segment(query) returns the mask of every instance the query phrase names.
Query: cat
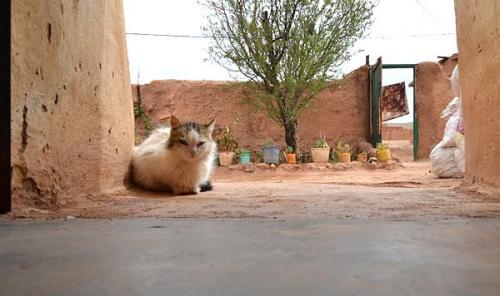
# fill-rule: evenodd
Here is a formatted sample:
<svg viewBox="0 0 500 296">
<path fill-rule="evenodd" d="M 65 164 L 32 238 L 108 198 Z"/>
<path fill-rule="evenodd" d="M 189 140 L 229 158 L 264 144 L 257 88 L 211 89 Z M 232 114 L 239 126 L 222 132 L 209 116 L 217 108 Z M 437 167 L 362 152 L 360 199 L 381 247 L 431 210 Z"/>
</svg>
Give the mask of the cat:
<svg viewBox="0 0 500 296">
<path fill-rule="evenodd" d="M 213 189 L 210 179 L 213 169 L 217 146 L 212 137 L 215 125 L 215 119 L 204 125 L 193 122 L 182 123 L 174 116 L 170 117 L 170 127 L 157 128 L 145 141 L 138 146 L 134 147 L 132 161 L 132 175 L 135 183 L 147 189 L 172 192 L 176 194 L 197 194 L 203 191 L 208 191 Z"/>
</svg>

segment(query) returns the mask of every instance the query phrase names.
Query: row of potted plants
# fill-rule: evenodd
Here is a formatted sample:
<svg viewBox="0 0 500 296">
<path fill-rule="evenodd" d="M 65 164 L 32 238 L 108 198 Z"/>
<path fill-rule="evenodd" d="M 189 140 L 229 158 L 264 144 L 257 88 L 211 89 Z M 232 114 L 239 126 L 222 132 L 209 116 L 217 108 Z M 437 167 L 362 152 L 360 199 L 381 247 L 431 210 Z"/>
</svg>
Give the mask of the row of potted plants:
<svg viewBox="0 0 500 296">
<path fill-rule="evenodd" d="M 314 145 L 311 149 L 312 162 L 323 163 L 329 162 L 329 158 L 333 158 L 339 162 L 350 162 L 352 158 L 353 148 L 348 144 L 340 141 L 331 149 L 324 137 L 315 141 Z M 378 143 L 376 146 L 376 157 L 378 161 L 385 162 L 391 160 L 391 155 L 389 147 L 386 143 Z M 356 160 L 362 162 L 368 162 L 368 151 L 359 151 L 356 155 Z"/>
<path fill-rule="evenodd" d="M 270 138 L 263 143 L 261 151 L 252 151 L 248 149 L 238 149 L 238 140 L 230 133 L 229 129 L 225 129 L 217 138 L 217 142 L 219 149 L 219 162 L 221 166 L 226 166 L 232 163 L 235 156 L 239 156 L 239 162 L 243 164 L 251 162 L 253 157 L 255 162 L 263 162 L 269 164 L 276 164 L 280 163 L 280 150 Z M 302 153 L 300 162 L 328 163 L 331 159 L 340 162 L 350 162 L 352 158 L 353 148 L 348 144 L 340 141 L 331 149 L 324 136 L 315 141 L 310 153 Z M 376 156 L 379 161 L 387 161 L 391 159 L 389 147 L 383 143 L 377 144 Z M 297 157 L 292 147 L 288 147 L 283 153 L 283 157 L 286 163 L 293 164 L 298 162 Z M 368 161 L 368 151 L 357 151 L 356 156 L 357 161 L 365 162 Z"/>
</svg>

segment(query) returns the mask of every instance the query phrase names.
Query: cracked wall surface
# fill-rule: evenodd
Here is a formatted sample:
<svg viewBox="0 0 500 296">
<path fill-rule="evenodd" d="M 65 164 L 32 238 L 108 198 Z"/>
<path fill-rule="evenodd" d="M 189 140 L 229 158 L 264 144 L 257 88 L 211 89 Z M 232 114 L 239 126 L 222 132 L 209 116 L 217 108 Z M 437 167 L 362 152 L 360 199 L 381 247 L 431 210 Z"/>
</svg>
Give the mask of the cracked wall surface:
<svg viewBox="0 0 500 296">
<path fill-rule="evenodd" d="M 11 91 L 12 103 L 11 112 L 12 140 L 11 138 L 13 176 L 12 180 L 13 202 L 44 208 L 54 208 L 65 202 L 69 202 L 72 195 L 102 192 L 122 185 L 127 172 L 133 143 L 133 113 L 124 29 L 122 0 L 106 0 L 96 1 L 72 0 L 50 1 L 27 0 L 12 2 L 11 78 L 12 82 Z"/>
<path fill-rule="evenodd" d="M 464 111 L 464 118 L 466 161 L 466 180 L 471 183 L 500 189 L 500 54 L 500 2 L 496 0 L 456 0 L 455 4 L 457 27 L 457 37 L 459 52 L 460 81 Z"/>
</svg>

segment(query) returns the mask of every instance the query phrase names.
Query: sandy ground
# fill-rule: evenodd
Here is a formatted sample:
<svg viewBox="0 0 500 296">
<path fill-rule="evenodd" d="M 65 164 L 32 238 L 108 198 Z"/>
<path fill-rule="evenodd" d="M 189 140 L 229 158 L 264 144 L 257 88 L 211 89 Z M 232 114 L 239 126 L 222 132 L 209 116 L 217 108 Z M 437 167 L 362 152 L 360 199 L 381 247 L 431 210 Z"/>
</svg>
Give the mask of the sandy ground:
<svg viewBox="0 0 500 296">
<path fill-rule="evenodd" d="M 443 219 L 455 217 L 500 217 L 500 197 L 482 194 L 459 187 L 461 180 L 439 179 L 429 172 L 430 166 L 428 162 L 406 163 L 403 167 L 370 170 L 358 165 L 345 170 L 322 168 L 317 166 L 308 168 L 280 167 L 276 169 L 258 169 L 254 172 L 247 172 L 234 168 L 220 168 L 215 172 L 214 180 L 215 190 L 197 195 L 175 196 L 158 192 L 149 192 L 137 189 L 120 190 L 97 196 L 84 196 L 62 204 L 57 212 L 16 206 L 10 216 L 17 218 L 50 218 L 69 217 L 102 218 L 151 217 L 206 218 L 282 218 L 295 217 L 302 218 L 322 216 L 340 218 L 418 219 L 424 217 Z"/>
</svg>

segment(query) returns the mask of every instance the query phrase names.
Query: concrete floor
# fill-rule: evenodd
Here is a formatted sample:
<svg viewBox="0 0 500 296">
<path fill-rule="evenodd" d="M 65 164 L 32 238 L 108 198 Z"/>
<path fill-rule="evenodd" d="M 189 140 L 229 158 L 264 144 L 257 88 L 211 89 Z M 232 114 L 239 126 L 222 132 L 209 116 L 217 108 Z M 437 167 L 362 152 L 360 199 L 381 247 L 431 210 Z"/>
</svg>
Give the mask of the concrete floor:
<svg viewBox="0 0 500 296">
<path fill-rule="evenodd" d="M 432 295 L 500 295 L 500 219 L 467 219 L 403 221 L 319 218 L 302 220 L 256 219 L 159 219 L 27 221 L 0 219 L 0 287 L 2 295 Z"/>
</svg>

